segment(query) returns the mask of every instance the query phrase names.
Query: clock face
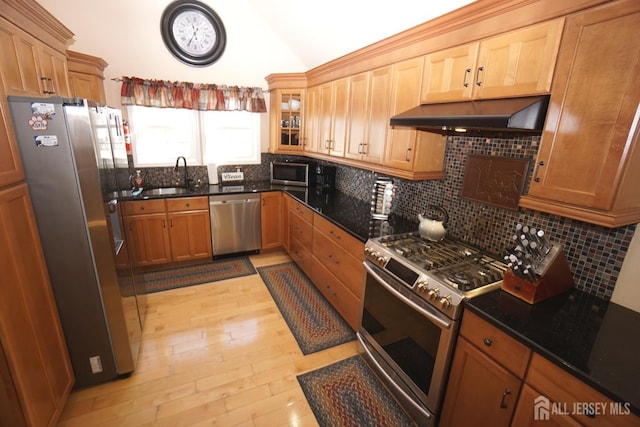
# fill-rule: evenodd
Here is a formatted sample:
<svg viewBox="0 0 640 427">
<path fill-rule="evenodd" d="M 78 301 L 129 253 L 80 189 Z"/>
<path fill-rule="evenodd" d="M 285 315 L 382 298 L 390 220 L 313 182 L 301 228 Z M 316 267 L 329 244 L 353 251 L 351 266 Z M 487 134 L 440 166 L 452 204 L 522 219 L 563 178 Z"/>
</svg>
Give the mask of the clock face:
<svg viewBox="0 0 640 427">
<path fill-rule="evenodd" d="M 161 31 L 164 42 L 171 53 L 179 60 L 189 65 L 198 66 L 205 66 L 213 63 L 223 54 L 226 44 L 226 34 L 223 23 L 217 14 L 206 5 L 198 1 L 184 0 L 179 0 L 167 6 L 163 13 L 161 23 Z"/>
<path fill-rule="evenodd" d="M 213 49 L 216 39 L 216 33 L 212 22 L 201 11 L 186 11 L 179 14 L 175 19 L 172 26 L 173 36 L 180 47 L 187 53 L 194 56 L 203 56 Z"/>
</svg>

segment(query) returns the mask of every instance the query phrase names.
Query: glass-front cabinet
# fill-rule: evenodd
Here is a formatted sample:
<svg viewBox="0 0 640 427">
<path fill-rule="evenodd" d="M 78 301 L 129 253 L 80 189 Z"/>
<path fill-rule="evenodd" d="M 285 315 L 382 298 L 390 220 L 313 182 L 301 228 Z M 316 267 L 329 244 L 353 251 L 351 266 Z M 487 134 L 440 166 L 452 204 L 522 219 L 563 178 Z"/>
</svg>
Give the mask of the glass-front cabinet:
<svg viewBox="0 0 640 427">
<path fill-rule="evenodd" d="M 302 148 L 303 142 L 300 137 L 301 123 L 301 105 L 302 95 L 301 91 L 283 91 L 278 98 L 281 102 L 280 109 L 280 140 L 279 144 L 281 149 L 293 149 Z"/>
<path fill-rule="evenodd" d="M 303 112 L 306 78 L 302 73 L 291 73 L 289 74 L 270 74 L 266 79 L 269 84 L 270 106 L 270 144 L 269 151 L 273 153 L 299 153 L 304 150 Z"/>
</svg>

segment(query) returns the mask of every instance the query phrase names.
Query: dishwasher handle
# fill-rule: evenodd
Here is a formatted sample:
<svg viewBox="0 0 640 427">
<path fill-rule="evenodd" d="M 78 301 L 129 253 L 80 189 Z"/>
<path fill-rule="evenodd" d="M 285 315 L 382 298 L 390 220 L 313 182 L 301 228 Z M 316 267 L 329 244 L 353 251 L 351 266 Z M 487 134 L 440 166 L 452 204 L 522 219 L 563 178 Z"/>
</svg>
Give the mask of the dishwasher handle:
<svg viewBox="0 0 640 427">
<path fill-rule="evenodd" d="M 239 200 L 231 200 L 211 201 L 208 203 L 211 205 L 232 204 L 249 203 L 259 203 L 259 199 L 241 199 Z"/>
</svg>

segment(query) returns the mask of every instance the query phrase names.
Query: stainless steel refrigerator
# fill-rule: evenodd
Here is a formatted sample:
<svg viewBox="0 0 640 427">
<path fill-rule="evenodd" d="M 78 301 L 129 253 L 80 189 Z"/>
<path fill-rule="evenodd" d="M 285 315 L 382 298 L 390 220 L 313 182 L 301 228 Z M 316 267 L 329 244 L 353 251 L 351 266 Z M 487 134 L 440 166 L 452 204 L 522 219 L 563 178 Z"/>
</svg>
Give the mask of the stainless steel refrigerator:
<svg viewBox="0 0 640 427">
<path fill-rule="evenodd" d="M 129 266 L 116 268 L 116 256 L 126 243 L 126 237 L 119 213 L 118 192 L 121 188 L 118 175 L 126 172 L 126 152 L 122 155 L 124 148 L 119 111 L 78 99 L 9 97 L 9 104 L 53 289 L 76 379 L 76 387 L 84 387 L 127 375 L 134 370 L 138 353 L 145 308 L 144 296 L 137 292 L 135 279 Z"/>
</svg>

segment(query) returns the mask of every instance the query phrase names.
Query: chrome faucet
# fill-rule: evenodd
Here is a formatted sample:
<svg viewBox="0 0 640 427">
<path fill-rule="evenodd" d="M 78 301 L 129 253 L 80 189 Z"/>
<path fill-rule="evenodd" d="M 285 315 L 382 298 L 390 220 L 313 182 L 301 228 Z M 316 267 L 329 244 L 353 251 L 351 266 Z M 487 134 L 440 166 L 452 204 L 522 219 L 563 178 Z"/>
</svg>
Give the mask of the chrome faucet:
<svg viewBox="0 0 640 427">
<path fill-rule="evenodd" d="M 182 159 L 184 163 L 184 188 L 189 188 L 189 183 L 190 179 L 188 178 L 188 174 L 187 163 L 186 159 L 184 156 L 180 156 L 176 159 L 176 163 L 174 168 L 174 172 L 178 171 L 179 162 L 181 158 Z"/>
</svg>

